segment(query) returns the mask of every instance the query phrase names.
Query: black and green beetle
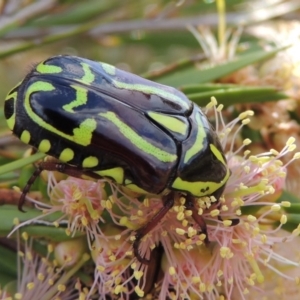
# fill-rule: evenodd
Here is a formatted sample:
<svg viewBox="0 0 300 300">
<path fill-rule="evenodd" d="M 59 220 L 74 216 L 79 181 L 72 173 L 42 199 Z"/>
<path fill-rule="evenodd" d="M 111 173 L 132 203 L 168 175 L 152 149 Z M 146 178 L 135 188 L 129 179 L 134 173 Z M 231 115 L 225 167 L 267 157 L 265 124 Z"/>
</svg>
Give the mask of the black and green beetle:
<svg viewBox="0 0 300 300">
<path fill-rule="evenodd" d="M 5 115 L 9 127 L 23 142 L 31 145 L 40 151 L 58 159 L 61 163 L 41 163 L 39 169 L 24 189 L 20 203 L 20 208 L 31 185 L 42 169 L 57 170 L 75 176 L 85 174 L 97 178 L 110 178 L 118 184 L 137 192 L 162 195 L 164 206 L 145 226 L 137 231 L 133 249 L 139 262 L 148 263 L 147 259 L 139 254 L 139 245 L 141 238 L 149 232 L 174 204 L 174 199 L 180 195 L 186 198 L 186 207 L 192 210 L 194 219 L 200 226 L 202 231 L 206 232 L 206 225 L 193 203 L 194 198 L 205 196 L 214 196 L 219 200 L 230 174 L 222 148 L 216 133 L 203 112 L 182 93 L 174 88 L 155 83 L 107 64 L 73 56 L 62 55 L 50 58 L 40 63 L 26 76 L 24 80 L 9 92 L 5 102 Z"/>
</svg>

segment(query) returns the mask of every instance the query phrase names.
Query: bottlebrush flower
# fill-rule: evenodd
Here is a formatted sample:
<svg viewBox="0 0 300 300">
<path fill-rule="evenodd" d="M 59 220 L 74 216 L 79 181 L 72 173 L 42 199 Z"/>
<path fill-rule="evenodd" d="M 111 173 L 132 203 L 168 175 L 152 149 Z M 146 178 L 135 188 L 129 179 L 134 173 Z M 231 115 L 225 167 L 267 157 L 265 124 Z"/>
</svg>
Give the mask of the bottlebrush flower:
<svg viewBox="0 0 300 300">
<path fill-rule="evenodd" d="M 18 254 L 19 259 L 18 264 L 18 277 L 16 282 L 10 283 L 0 291 L 0 299 L 3 300 L 15 299 L 30 300 L 37 299 L 52 300 L 73 300 L 78 299 L 81 294 L 80 288 L 76 281 L 72 276 L 80 269 L 89 258 L 88 254 L 82 255 L 73 266 L 66 271 L 63 270 L 64 266 L 58 267 L 56 260 L 50 259 L 54 249 L 52 245 L 48 245 L 48 252 L 46 257 L 40 256 L 32 250 L 33 239 L 29 238 L 27 233 L 23 231 L 22 238 L 24 243 L 22 243 L 22 250 L 19 249 Z"/>
<path fill-rule="evenodd" d="M 300 234 L 300 227 L 282 236 L 282 226 L 288 221 L 283 209 L 291 204 L 287 202 L 275 203 L 284 188 L 287 166 L 300 157 L 298 152 L 284 165 L 281 159 L 295 150 L 294 139 L 290 138 L 280 152 L 273 150 L 255 155 L 245 148 L 252 142 L 247 138 L 238 143 L 242 127 L 248 124 L 254 112 L 250 111 L 243 112 L 235 119 L 226 125 L 221 114 L 222 106 L 218 106 L 214 98 L 206 109 L 213 109 L 216 121 L 216 130 L 224 148 L 231 175 L 222 196 L 219 201 L 212 197 L 205 197 L 194 200 L 200 213 L 207 225 L 208 244 L 205 236 L 191 217 L 191 212 L 185 208 L 185 198 L 179 195 L 175 200 L 175 204 L 157 226 L 141 240 L 139 250 L 141 255 L 150 258 L 150 265 L 140 264 L 132 254 L 132 242 L 135 238 L 135 230 L 147 223 L 162 206 L 161 197 L 152 195 L 134 197 L 119 187 L 106 180 L 92 181 L 71 178 L 56 183 L 51 180 L 50 196 L 52 205 L 47 208 L 46 214 L 62 211 L 63 215 L 59 221 L 66 220 L 68 224 L 68 232 L 74 234 L 79 230 L 85 232 L 90 245 L 95 266 L 93 274 L 94 280 L 89 296 L 96 295 L 100 299 L 111 297 L 120 297 L 128 300 L 134 293 L 136 298 L 146 296 L 163 299 L 232 299 L 233 295 L 238 299 L 246 299 L 252 290 L 263 293 L 264 282 L 270 271 L 294 283 L 297 278 L 284 272 L 284 267 L 298 267 L 297 258 L 278 253 L 274 250 L 281 245 L 289 245 Z"/>
</svg>

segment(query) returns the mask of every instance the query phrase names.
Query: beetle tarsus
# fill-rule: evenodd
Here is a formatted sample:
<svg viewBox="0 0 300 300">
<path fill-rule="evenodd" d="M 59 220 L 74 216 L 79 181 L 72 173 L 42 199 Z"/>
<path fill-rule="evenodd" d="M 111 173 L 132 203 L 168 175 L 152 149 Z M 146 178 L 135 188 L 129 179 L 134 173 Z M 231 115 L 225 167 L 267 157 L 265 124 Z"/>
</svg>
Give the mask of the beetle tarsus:
<svg viewBox="0 0 300 300">
<path fill-rule="evenodd" d="M 141 228 L 136 231 L 135 242 L 134 240 L 133 248 L 134 254 L 139 262 L 143 263 L 144 264 L 149 264 L 151 260 L 145 259 L 147 258 L 141 256 L 139 250 L 140 243 L 142 238 L 147 234 L 154 228 L 156 227 L 157 223 L 161 221 L 162 219 L 174 204 L 175 198 L 175 194 L 176 193 L 172 192 L 162 198 L 163 202 L 163 206 L 152 218 L 148 223 Z"/>
</svg>

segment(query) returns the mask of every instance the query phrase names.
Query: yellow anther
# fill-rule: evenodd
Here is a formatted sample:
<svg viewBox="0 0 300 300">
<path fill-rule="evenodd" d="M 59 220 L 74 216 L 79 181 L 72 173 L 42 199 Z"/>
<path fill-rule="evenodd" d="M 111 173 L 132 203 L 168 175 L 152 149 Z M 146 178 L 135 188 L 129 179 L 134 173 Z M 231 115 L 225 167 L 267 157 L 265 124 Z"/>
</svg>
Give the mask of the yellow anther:
<svg viewBox="0 0 300 300">
<path fill-rule="evenodd" d="M 14 218 L 13 220 L 13 224 L 16 226 L 19 225 L 20 222 L 18 218 Z"/>
<path fill-rule="evenodd" d="M 300 157 L 300 152 L 298 152 L 294 154 L 293 159 L 299 159 Z"/>
<path fill-rule="evenodd" d="M 224 258 L 229 259 L 233 257 L 233 254 L 230 248 L 228 247 L 223 246 L 223 247 L 220 248 L 220 254 L 222 258 Z"/>
<path fill-rule="evenodd" d="M 279 211 L 281 208 L 282 207 L 278 204 L 275 204 L 271 206 L 271 210 L 275 212 Z"/>
<path fill-rule="evenodd" d="M 230 227 L 232 224 L 232 220 L 223 220 L 223 225 L 226 227 Z"/>
<path fill-rule="evenodd" d="M 216 209 L 215 209 L 211 211 L 210 214 L 212 217 L 215 217 L 219 215 L 220 214 L 220 210 Z"/>
<path fill-rule="evenodd" d="M 256 217 L 252 215 L 248 215 L 247 218 L 248 221 L 250 222 L 254 222 L 258 219 Z"/>
<path fill-rule="evenodd" d="M 295 143 L 296 139 L 294 137 L 290 137 L 286 143 L 287 146 L 289 146 Z"/>
<path fill-rule="evenodd" d="M 186 233 L 185 230 L 184 230 L 181 228 L 176 228 L 176 230 L 175 230 L 178 235 L 184 235 Z"/>
<path fill-rule="evenodd" d="M 136 280 L 138 280 L 143 276 L 144 272 L 142 271 L 134 271 L 134 276 Z"/>
<path fill-rule="evenodd" d="M 287 220 L 287 216 L 286 215 L 282 215 L 280 219 L 280 223 L 282 224 L 286 224 Z"/>
<path fill-rule="evenodd" d="M 63 292 L 66 290 L 66 286 L 63 284 L 59 284 L 57 287 L 58 291 Z"/>
<path fill-rule="evenodd" d="M 134 289 L 136 293 L 140 298 L 144 297 L 144 291 L 138 286 L 137 285 Z"/>
<path fill-rule="evenodd" d="M 28 240 L 28 236 L 27 232 L 23 232 L 22 234 L 22 238 L 26 241 Z"/>
<path fill-rule="evenodd" d="M 224 106 L 223 104 L 219 104 L 217 108 L 217 111 L 220 112 L 223 110 Z"/>
<path fill-rule="evenodd" d="M 182 221 L 185 217 L 185 213 L 181 211 L 179 212 L 178 212 L 177 216 L 177 220 Z"/>
<path fill-rule="evenodd" d="M 267 237 L 264 233 L 262 236 L 261 234 L 261 242 L 265 244 L 267 243 Z"/>
<path fill-rule="evenodd" d="M 248 117 L 249 116 L 253 116 L 254 114 L 254 112 L 250 110 L 247 110 L 247 111 L 240 113 L 238 118 L 241 120 L 242 120 Z"/>
<path fill-rule="evenodd" d="M 252 141 L 248 138 L 247 138 L 243 140 L 243 145 L 248 145 L 252 143 Z"/>
<path fill-rule="evenodd" d="M 176 269 L 172 266 L 170 267 L 169 268 L 169 274 L 172 276 L 176 274 Z"/>
<path fill-rule="evenodd" d="M 288 148 L 289 153 L 290 152 L 293 152 L 295 150 L 297 146 L 294 144 L 292 146 L 291 144 Z"/>
<path fill-rule="evenodd" d="M 34 288 L 35 284 L 33 282 L 29 282 L 31 283 L 28 283 L 26 287 L 27 287 L 28 290 L 32 290 Z"/>
</svg>

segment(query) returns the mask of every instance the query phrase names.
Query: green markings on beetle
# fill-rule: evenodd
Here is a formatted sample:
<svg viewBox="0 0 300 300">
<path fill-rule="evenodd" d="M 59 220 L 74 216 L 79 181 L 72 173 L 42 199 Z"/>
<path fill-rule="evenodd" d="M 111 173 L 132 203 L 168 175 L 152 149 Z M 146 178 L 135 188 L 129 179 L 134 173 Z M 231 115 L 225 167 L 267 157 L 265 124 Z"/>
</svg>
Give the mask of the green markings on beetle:
<svg viewBox="0 0 300 300">
<path fill-rule="evenodd" d="M 188 129 L 188 125 L 182 121 L 178 118 L 166 114 L 155 112 L 148 112 L 148 114 L 151 118 L 164 127 L 174 132 L 184 135 L 186 134 Z"/>
<path fill-rule="evenodd" d="M 95 173 L 103 177 L 107 177 L 111 178 L 117 182 L 119 184 L 123 184 L 124 180 L 124 172 L 123 168 L 119 167 L 115 167 L 115 168 L 103 170 L 97 171 L 92 171 Z"/>
<path fill-rule="evenodd" d="M 9 110 L 10 112 L 8 117 L 10 117 L 6 120 L 8 125 L 8 126 L 10 130 L 13 130 L 15 125 L 16 119 L 16 103 L 18 94 L 16 90 L 15 89 L 23 82 L 20 82 L 9 92 L 5 100 L 6 101 L 12 101 L 14 102 L 9 104 L 11 105 L 9 105 L 11 109 Z M 7 103 L 8 105 L 8 102 Z M 12 110 L 14 111 L 11 111 Z"/>
<path fill-rule="evenodd" d="M 84 76 L 80 79 L 76 81 L 78 81 L 88 85 L 94 82 L 95 78 L 95 76 L 92 72 L 88 64 L 84 63 L 80 63 L 82 67 L 84 72 Z"/>
<path fill-rule="evenodd" d="M 95 119 L 91 118 L 86 118 L 79 126 L 79 128 L 74 128 L 73 131 L 74 134 L 73 137 L 71 135 L 71 140 L 72 140 L 76 143 L 85 146 L 91 144 L 92 136 L 93 133 L 97 126 L 97 123 Z"/>
<path fill-rule="evenodd" d="M 226 174 L 222 179 L 220 182 L 206 181 L 198 181 L 192 182 L 183 180 L 179 177 L 176 178 L 171 186 L 175 189 L 183 191 L 186 191 L 198 197 L 207 196 L 205 195 L 210 195 L 217 190 L 223 186 L 228 180 L 230 175 L 230 171 L 224 159 L 222 154 L 215 145 L 211 144 L 210 145 L 210 149 L 220 163 L 222 163 L 226 169 Z"/>
<path fill-rule="evenodd" d="M 25 130 L 24 130 L 21 135 L 20 138 L 21 141 L 27 144 L 29 143 L 31 136 L 29 131 Z"/>
<path fill-rule="evenodd" d="M 84 87 L 79 86 L 75 85 L 70 85 L 72 88 L 76 90 L 76 99 L 67 104 L 63 106 L 63 109 L 68 112 L 71 113 L 75 113 L 74 108 L 84 105 L 86 105 L 88 98 L 87 96 L 88 92 L 86 88 Z"/>
<path fill-rule="evenodd" d="M 109 64 L 105 63 L 100 63 L 101 66 L 105 72 L 109 75 L 115 75 L 116 71 L 116 68 L 113 66 Z"/>
<path fill-rule="evenodd" d="M 149 193 L 145 190 L 141 188 L 135 184 L 134 184 L 130 181 L 125 181 L 125 187 L 129 189 L 134 192 L 142 194 L 146 194 Z"/>
<path fill-rule="evenodd" d="M 159 84 L 155 84 L 156 86 L 152 85 L 138 84 L 132 84 L 116 80 L 117 79 L 112 79 L 112 84 L 116 87 L 120 89 L 124 89 L 129 91 L 133 91 L 140 92 L 146 94 L 152 95 L 156 95 L 165 99 L 171 100 L 172 101 L 185 108 L 185 109 L 189 109 L 189 100 L 182 97 L 175 95 L 175 91 L 178 92 L 175 88 L 173 93 L 163 88 L 165 86 L 162 86 L 161 89 Z M 150 80 L 149 83 L 151 83 Z"/>
<path fill-rule="evenodd" d="M 186 152 L 184 158 L 184 163 L 188 163 L 188 162 L 192 157 L 196 155 L 202 150 L 204 146 L 203 144 L 205 140 L 206 136 L 206 135 L 200 116 L 197 112 L 196 119 L 198 125 L 197 128 L 198 130 L 196 138 L 194 143 Z"/>
<path fill-rule="evenodd" d="M 43 119 L 34 112 L 31 106 L 30 99 L 31 94 L 38 92 L 50 92 L 56 89 L 51 83 L 40 81 L 36 81 L 29 86 L 26 92 L 24 102 L 24 106 L 27 113 L 31 120 L 35 122 L 39 126 L 53 133 L 66 139 L 81 145 L 86 146 L 91 143 L 92 135 L 97 126 L 96 120 L 92 118 L 88 118 L 82 121 L 79 125 L 79 127 L 73 129 L 73 135 L 69 135 L 62 132 L 62 131 L 58 130 L 50 124 L 46 123 Z"/>
<path fill-rule="evenodd" d="M 61 73 L 63 69 L 61 67 L 53 65 L 45 65 L 44 62 L 39 64 L 38 65 L 36 68 L 37 71 L 42 74 L 56 74 Z"/>
<path fill-rule="evenodd" d="M 62 162 L 67 162 L 71 161 L 74 157 L 75 154 L 73 150 L 69 148 L 65 148 L 65 149 L 61 151 L 59 158 L 59 160 L 64 161 Z"/>
<path fill-rule="evenodd" d="M 82 162 L 82 167 L 85 168 L 91 168 L 96 167 L 99 163 L 99 159 L 97 157 L 93 156 L 88 156 L 90 157 L 86 157 Z"/>
<path fill-rule="evenodd" d="M 51 146 L 51 142 L 47 139 L 43 139 L 43 141 L 42 139 L 38 147 L 38 150 L 44 153 L 46 153 L 50 150 Z"/>
<path fill-rule="evenodd" d="M 199 181 L 193 182 L 182 180 L 181 178 L 177 177 L 174 182 L 172 186 L 175 189 L 182 191 L 186 191 L 192 194 L 197 197 L 202 197 L 207 195 L 211 195 L 212 193 L 218 189 L 223 186 L 226 181 L 224 179 L 220 182 L 215 182 L 209 181 L 203 182 L 205 181 Z"/>
<path fill-rule="evenodd" d="M 177 155 L 173 154 L 171 154 L 151 144 L 141 137 L 125 123 L 120 120 L 114 112 L 109 111 L 104 113 L 99 113 L 99 115 L 107 119 L 113 123 L 119 130 L 124 137 L 130 141 L 133 145 L 141 150 L 146 153 L 151 155 L 155 157 L 160 161 L 165 162 L 173 162 L 177 160 Z"/>
<path fill-rule="evenodd" d="M 228 169 L 227 164 L 225 160 L 224 159 L 223 155 L 214 144 L 210 144 L 210 149 L 213 153 L 219 162 L 220 162 L 226 167 L 227 171 L 227 173 L 224 178 L 226 182 L 230 175 L 229 167 Z"/>
</svg>

